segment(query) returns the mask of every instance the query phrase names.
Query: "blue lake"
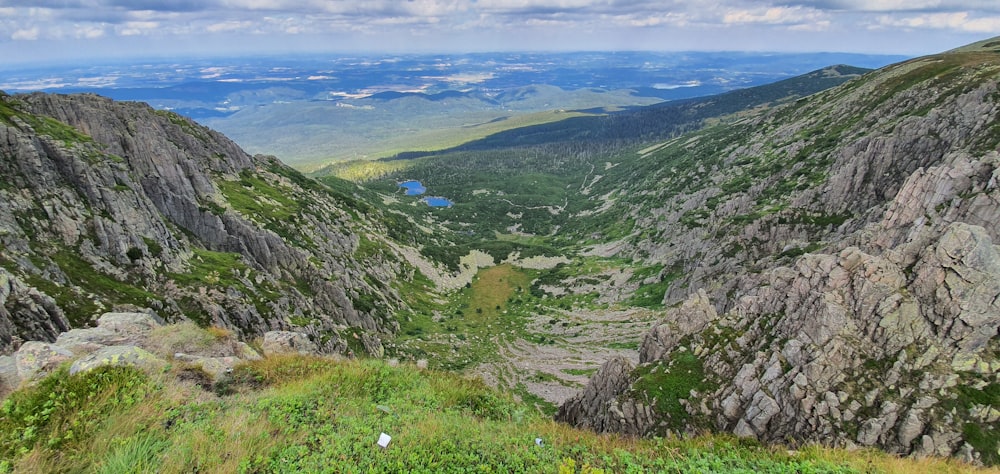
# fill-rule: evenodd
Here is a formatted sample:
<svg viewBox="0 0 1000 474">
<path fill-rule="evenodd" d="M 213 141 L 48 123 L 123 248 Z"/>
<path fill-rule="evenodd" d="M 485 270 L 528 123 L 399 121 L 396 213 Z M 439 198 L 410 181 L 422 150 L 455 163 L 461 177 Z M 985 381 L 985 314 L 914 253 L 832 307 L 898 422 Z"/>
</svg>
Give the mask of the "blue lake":
<svg viewBox="0 0 1000 474">
<path fill-rule="evenodd" d="M 426 186 L 425 188 L 419 180 L 409 180 L 398 184 L 403 189 L 406 196 L 416 196 L 423 195 L 426 191 Z M 451 207 L 454 203 L 450 200 L 443 197 L 437 197 L 430 196 L 420 199 L 431 207 Z"/>
<path fill-rule="evenodd" d="M 405 194 L 409 196 L 414 196 L 421 195 L 426 192 L 426 188 L 422 184 L 420 181 L 414 180 L 411 180 L 400 183 L 399 186 L 405 189 Z"/>
<path fill-rule="evenodd" d="M 422 201 L 426 202 L 429 206 L 434 207 L 449 207 L 454 204 L 451 200 L 441 197 L 425 197 Z"/>
</svg>

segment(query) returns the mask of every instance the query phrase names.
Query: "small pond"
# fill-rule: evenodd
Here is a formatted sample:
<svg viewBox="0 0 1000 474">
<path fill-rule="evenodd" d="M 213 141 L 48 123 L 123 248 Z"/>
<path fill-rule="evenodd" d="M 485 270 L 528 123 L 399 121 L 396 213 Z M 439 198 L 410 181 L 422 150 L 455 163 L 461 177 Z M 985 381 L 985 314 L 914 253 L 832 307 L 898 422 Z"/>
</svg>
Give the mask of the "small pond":
<svg viewBox="0 0 1000 474">
<path fill-rule="evenodd" d="M 443 197 L 426 197 L 421 200 L 433 207 L 451 207 L 454 203 L 450 200 Z"/>
<path fill-rule="evenodd" d="M 408 180 L 400 183 L 399 186 L 404 189 L 404 194 L 408 196 L 419 196 L 424 194 L 427 190 L 419 180 Z M 454 203 L 447 198 L 434 196 L 429 196 L 420 200 L 432 207 L 451 207 Z"/>
<path fill-rule="evenodd" d="M 410 181 L 405 181 L 399 184 L 400 187 L 404 188 L 405 192 L 405 195 L 412 196 L 416 196 L 424 194 L 426 192 L 426 188 L 425 188 L 420 181 L 414 180 L 408 180 Z"/>
</svg>

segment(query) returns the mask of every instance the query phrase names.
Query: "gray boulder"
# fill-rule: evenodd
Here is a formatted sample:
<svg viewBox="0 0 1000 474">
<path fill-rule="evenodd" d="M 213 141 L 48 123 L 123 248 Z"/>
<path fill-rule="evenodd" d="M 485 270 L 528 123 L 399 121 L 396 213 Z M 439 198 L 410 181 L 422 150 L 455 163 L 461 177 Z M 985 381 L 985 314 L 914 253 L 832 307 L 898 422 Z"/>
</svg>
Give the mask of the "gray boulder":
<svg viewBox="0 0 1000 474">
<path fill-rule="evenodd" d="M 56 340 L 55 344 L 69 350 L 75 354 L 87 354 L 98 350 L 105 346 L 118 345 L 125 345 L 128 339 L 121 334 L 111 330 L 106 327 L 97 327 L 93 328 L 74 329 L 60 334 Z"/>
<path fill-rule="evenodd" d="M 129 345 L 125 346 L 112 346 L 106 347 L 75 361 L 70 368 L 71 375 L 92 370 L 99 367 L 108 366 L 123 366 L 130 365 L 153 370 L 164 367 L 166 362 L 147 351 L 137 346 Z"/>
<path fill-rule="evenodd" d="M 289 331 L 269 331 L 264 334 L 262 348 L 265 357 L 281 354 L 319 354 L 319 349 L 316 344 L 311 341 L 306 334 Z"/>
<path fill-rule="evenodd" d="M 102 314 L 98 320 L 98 328 L 102 328 L 113 332 L 131 344 L 138 344 L 144 341 L 149 335 L 152 330 L 162 325 L 160 321 L 152 315 L 144 313 L 128 313 L 110 312 Z"/>
<path fill-rule="evenodd" d="M 232 372 L 233 368 L 244 360 L 237 357 L 228 356 L 224 357 L 208 357 L 178 353 L 174 355 L 174 360 L 181 361 L 195 367 L 199 368 L 211 377 L 212 381 L 215 382 Z"/>
<path fill-rule="evenodd" d="M 69 350 L 52 344 L 35 341 L 30 341 L 23 344 L 14 357 L 17 369 L 18 377 L 22 380 L 29 380 L 54 369 L 64 362 L 71 360 L 74 355 Z"/>
</svg>

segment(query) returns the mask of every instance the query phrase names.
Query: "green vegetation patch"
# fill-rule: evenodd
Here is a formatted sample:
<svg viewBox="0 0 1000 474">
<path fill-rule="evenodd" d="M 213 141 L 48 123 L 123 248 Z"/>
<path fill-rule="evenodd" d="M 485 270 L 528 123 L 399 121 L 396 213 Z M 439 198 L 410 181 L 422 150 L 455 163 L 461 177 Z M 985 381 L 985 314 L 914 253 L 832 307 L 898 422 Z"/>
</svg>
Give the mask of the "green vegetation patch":
<svg viewBox="0 0 1000 474">
<path fill-rule="evenodd" d="M 300 204 L 289 196 L 291 190 L 280 190 L 249 170 L 244 170 L 240 175 L 240 179 L 232 181 L 226 180 L 217 180 L 217 185 L 230 204 L 235 209 L 243 214 L 256 217 L 266 222 L 275 221 L 284 221 L 297 215 L 300 210 Z"/>
<path fill-rule="evenodd" d="M 291 224 L 300 220 L 302 214 L 316 203 L 309 195 L 297 192 L 291 187 L 270 183 L 261 176 L 249 170 L 243 170 L 238 180 L 217 179 L 216 184 L 228 203 L 238 212 L 277 234 L 288 243 L 308 248 L 313 246 L 311 239 L 304 235 L 298 227 Z M 289 171 L 283 171 L 284 175 L 294 182 L 302 182 L 307 188 L 320 189 L 319 183 Z M 211 211 L 220 215 L 224 209 L 212 209 L 215 203 L 205 202 Z"/>
<path fill-rule="evenodd" d="M 958 409 L 960 414 L 966 414 L 975 407 L 986 407 L 993 408 L 1000 407 L 1000 384 L 994 381 L 986 383 L 981 375 L 972 373 L 964 373 L 966 382 L 955 387 L 953 393 L 954 398 L 945 402 L 945 407 L 949 409 Z M 983 423 L 977 420 L 968 420 L 963 426 L 963 433 L 965 440 L 981 454 L 983 462 L 989 465 L 994 465 L 1000 463 L 1000 428 L 994 423 Z M 981 388 L 975 388 L 984 382 Z"/>
<path fill-rule="evenodd" d="M 36 384 L 29 386 L 12 394 L 0 404 L 0 467 L 11 461 L 36 449 L 59 451 L 69 455 L 86 453 L 87 442 L 97 436 L 103 423 L 116 413 L 139 402 L 157 388 L 142 371 L 132 367 L 101 367 L 85 373 L 70 376 L 67 367 L 63 367 Z"/>
<path fill-rule="evenodd" d="M 271 311 L 267 304 L 279 298 L 281 290 L 265 282 L 252 286 L 249 282 L 253 280 L 253 272 L 244 261 L 242 254 L 227 252 L 220 252 L 199 248 L 193 248 L 193 257 L 188 260 L 188 271 L 184 273 L 169 273 L 168 276 L 180 285 L 191 287 L 201 287 L 216 288 L 224 291 L 228 288 L 233 288 L 245 294 L 261 315 L 269 315 Z M 204 311 L 196 302 L 185 296 L 178 301 L 186 316 L 203 326 L 210 324 Z M 289 285 L 297 288 L 296 282 Z"/>
<path fill-rule="evenodd" d="M 188 262 L 190 272 L 171 274 L 171 278 L 184 285 L 204 285 L 225 287 L 232 286 L 243 286 L 239 277 L 248 267 L 243 261 L 242 254 L 227 252 L 220 252 L 197 248 L 193 248 L 194 255 Z"/>
<path fill-rule="evenodd" d="M 181 372 L 162 373 L 155 382 L 134 368 L 105 368 L 72 377 L 60 370 L 37 384 L 14 393 L 0 405 L 0 472 L 143 472 L 144 467 L 164 474 L 187 472 L 590 472 L 676 472 L 849 473 L 872 469 L 874 454 L 855 455 L 807 446 L 794 453 L 727 436 L 641 439 L 582 431 L 555 422 L 507 394 L 489 388 L 480 381 L 434 371 L 419 371 L 411 366 L 391 367 L 378 360 L 335 361 L 311 357 L 290 356 L 247 363 L 235 369 L 228 394 L 216 397 L 174 377 Z M 375 444 L 383 432 L 392 438 L 384 449 Z"/>
<path fill-rule="evenodd" d="M 36 133 L 61 141 L 66 145 L 85 143 L 90 144 L 95 143 L 91 137 L 68 125 L 52 118 L 28 113 L 21 110 L 17 101 L 9 96 L 0 97 L 0 121 L 10 125 L 14 125 L 13 117 L 17 117 L 32 127 Z"/>
<path fill-rule="evenodd" d="M 394 351 L 413 359 L 427 358 L 432 367 L 456 370 L 472 366 L 496 357 L 496 345 L 499 341 L 513 338 L 522 335 L 526 317 L 522 305 L 513 303 L 526 292 L 532 277 L 530 272 L 509 265 L 501 265 L 480 270 L 472 282 L 452 296 L 449 302 L 436 304 L 424 299 L 415 301 L 417 310 L 403 314 L 400 320 L 400 334 L 396 341 Z"/>
<path fill-rule="evenodd" d="M 60 268 L 69 281 L 65 284 L 59 284 L 51 279 L 28 273 L 23 275 L 27 282 L 55 299 L 58 305 L 63 309 L 71 323 L 75 327 L 83 326 L 102 309 L 91 295 L 96 295 L 113 304 L 129 304 L 145 307 L 161 297 L 133 283 L 121 281 L 99 271 L 73 251 L 68 249 L 62 249 L 51 255 L 51 261 Z"/>
<path fill-rule="evenodd" d="M 641 285 L 626 302 L 632 306 L 643 307 L 653 309 L 660 309 L 664 307 L 663 300 L 667 290 L 673 282 L 684 275 L 682 267 L 678 265 L 671 268 L 666 272 L 661 264 L 651 267 L 645 267 L 636 272 L 630 280 L 635 281 L 640 281 L 645 280 L 654 275 L 658 274 L 658 281 L 653 283 Z"/>
<path fill-rule="evenodd" d="M 689 399 L 692 391 L 705 392 L 713 389 L 715 385 L 707 381 L 702 360 L 689 351 L 679 349 L 670 354 L 669 358 L 654 364 L 649 364 L 637 367 L 633 373 L 635 380 L 632 386 L 634 393 L 646 402 L 652 405 L 667 423 L 668 427 L 675 430 L 682 430 L 693 421 L 680 402 L 681 399 Z"/>
</svg>

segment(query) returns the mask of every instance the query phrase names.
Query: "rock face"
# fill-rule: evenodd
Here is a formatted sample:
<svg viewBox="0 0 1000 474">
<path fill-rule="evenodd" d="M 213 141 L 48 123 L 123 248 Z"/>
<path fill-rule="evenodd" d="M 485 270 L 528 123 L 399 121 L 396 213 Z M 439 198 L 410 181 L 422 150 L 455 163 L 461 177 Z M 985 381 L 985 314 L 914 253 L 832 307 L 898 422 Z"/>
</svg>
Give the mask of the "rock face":
<svg viewBox="0 0 1000 474">
<path fill-rule="evenodd" d="M 655 420 L 653 410 L 641 403 L 620 403 L 620 397 L 629 390 L 632 379 L 633 364 L 625 358 L 619 357 L 605 362 L 580 394 L 561 405 L 555 418 L 578 427 L 588 428 L 600 432 L 617 432 L 636 435 L 644 434 L 644 428 L 653 424 Z"/>
<path fill-rule="evenodd" d="M 115 102 L 95 95 L 0 95 L 0 353 L 16 350 L 21 340 L 53 341 L 62 331 L 94 325 L 96 316 L 107 311 L 149 309 L 172 321 L 184 319 L 229 328 L 246 340 L 272 330 L 295 330 L 308 334 L 324 352 L 346 352 L 340 333 L 347 328 L 370 339 L 370 349 L 380 351 L 380 338 L 394 333 L 398 326 L 391 314 L 403 304 L 390 283 L 405 273 L 369 212 L 358 212 L 359 203 L 297 173 L 271 157 L 249 156 L 226 138 L 185 118 L 140 104 Z"/>
<path fill-rule="evenodd" d="M 610 361 L 581 393 L 561 406 L 557 419 L 603 431 L 645 434 L 718 430 L 767 441 L 824 443 L 845 446 L 871 446 L 901 454 L 957 455 L 973 461 L 998 463 L 1000 369 L 1000 205 L 998 144 L 1000 52 L 992 50 L 924 58 L 897 65 L 773 112 L 749 119 L 732 141 L 713 137 L 722 157 L 704 170 L 706 186 L 674 195 L 665 208 L 651 210 L 648 225 L 661 230 L 661 237 L 638 242 L 637 252 L 680 275 L 664 297 L 670 308 L 641 343 L 639 367 L 632 369 Z M 754 169 L 760 156 L 787 169 L 737 187 L 733 182 Z M 687 138 L 688 148 L 697 151 L 698 140 Z M 651 407 L 651 416 L 620 416 L 644 412 Z"/>
<path fill-rule="evenodd" d="M 801 257 L 793 266 L 768 270 L 730 311 L 717 316 L 703 293 L 695 293 L 648 333 L 641 346 L 640 367 L 653 367 L 643 372 L 610 360 L 581 393 L 560 407 L 557 419 L 598 430 L 638 434 L 715 429 L 766 441 L 831 443 L 843 446 L 874 446 L 900 454 L 952 455 L 962 450 L 969 425 L 995 431 L 1000 415 L 988 397 L 998 385 L 997 333 L 1000 328 L 1000 250 L 983 227 L 954 222 L 934 241 L 915 255 L 900 249 L 877 257 L 852 246 L 835 255 L 812 254 Z M 680 418 L 664 412 L 639 417 L 663 395 L 642 381 L 658 370 L 667 371 L 679 353 L 697 356 L 706 388 L 684 393 Z M 989 446 L 976 445 L 981 454 Z"/>
</svg>

